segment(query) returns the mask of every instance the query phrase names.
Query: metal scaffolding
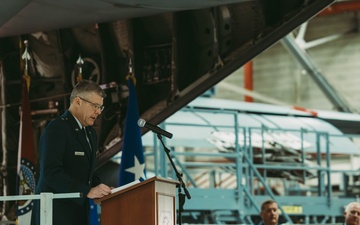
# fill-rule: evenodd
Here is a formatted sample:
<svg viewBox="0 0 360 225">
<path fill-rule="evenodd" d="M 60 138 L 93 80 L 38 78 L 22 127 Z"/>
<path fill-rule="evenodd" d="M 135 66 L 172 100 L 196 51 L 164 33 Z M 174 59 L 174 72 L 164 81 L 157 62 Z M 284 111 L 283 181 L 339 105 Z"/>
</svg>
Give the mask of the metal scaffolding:
<svg viewBox="0 0 360 225">
<path fill-rule="evenodd" d="M 240 112 L 236 110 L 212 109 L 197 109 L 189 107 L 182 110 L 182 115 L 190 114 L 203 119 L 204 123 L 197 123 L 191 120 L 187 123 L 166 121 L 162 124 L 162 128 L 183 129 L 190 135 L 197 136 L 202 128 L 205 133 L 210 131 L 207 141 L 212 144 L 213 148 L 191 148 L 187 143 L 183 143 L 184 147 L 172 147 L 171 155 L 178 169 L 182 172 L 192 198 L 185 203 L 183 216 L 188 223 L 239 224 L 255 224 L 259 222 L 259 207 L 264 200 L 273 199 L 277 202 L 281 211 L 280 221 L 285 223 L 320 224 L 334 224 L 342 221 L 344 208 L 349 202 L 358 201 L 359 185 L 360 170 L 332 168 L 332 163 L 336 162 L 338 154 L 334 154 L 342 144 L 335 144 L 339 141 L 343 143 L 344 149 L 351 142 L 350 137 L 340 133 L 321 131 L 304 127 L 297 129 L 287 129 L 262 125 L 253 127 L 246 122 L 239 119 Z M 176 178 L 161 146 L 154 135 L 154 145 L 146 147 L 147 171 L 152 171 L 156 176 L 171 177 Z M 218 118 L 228 118 L 217 122 L 210 121 L 214 116 Z M 344 150 L 344 155 L 350 154 Z M 171 144 L 170 139 L 167 143 Z"/>
</svg>

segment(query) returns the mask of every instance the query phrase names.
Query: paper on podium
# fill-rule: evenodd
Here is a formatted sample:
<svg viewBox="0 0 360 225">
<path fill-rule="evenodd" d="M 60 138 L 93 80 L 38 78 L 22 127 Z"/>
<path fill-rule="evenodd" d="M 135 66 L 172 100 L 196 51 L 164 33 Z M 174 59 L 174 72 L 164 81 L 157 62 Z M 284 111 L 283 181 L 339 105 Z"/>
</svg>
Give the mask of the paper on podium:
<svg viewBox="0 0 360 225">
<path fill-rule="evenodd" d="M 111 190 L 111 192 L 112 194 L 119 191 L 127 188 L 136 184 L 140 183 L 140 182 L 139 180 L 135 180 L 135 181 L 129 183 L 118 187 Z"/>
</svg>

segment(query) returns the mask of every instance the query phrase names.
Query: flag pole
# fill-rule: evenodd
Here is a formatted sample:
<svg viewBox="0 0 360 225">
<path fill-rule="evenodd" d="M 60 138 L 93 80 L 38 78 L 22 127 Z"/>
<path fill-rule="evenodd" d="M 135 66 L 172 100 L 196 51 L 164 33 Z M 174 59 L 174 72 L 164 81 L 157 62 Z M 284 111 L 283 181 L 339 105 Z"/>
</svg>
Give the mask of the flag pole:
<svg viewBox="0 0 360 225">
<path fill-rule="evenodd" d="M 1 181 L 0 186 L 2 186 L 2 192 L 1 190 L 3 196 L 7 196 L 7 187 L 6 178 L 7 158 L 6 137 L 6 135 L 2 135 L 2 151 L 3 155 L 2 160 L 0 167 L 0 175 Z M 6 109 L 4 108 L 0 109 L 2 121 L 1 126 L 1 130 L 5 130 L 6 124 Z M 2 67 L 2 63 L 0 61 L 0 83 L 1 87 L 5 87 L 5 81 Z M 5 215 L 6 207 L 6 201 L 3 201 L 1 208 L 0 217 L 1 219 Z M 4 88 L 1 88 L 1 94 L 0 92 L 1 99 L 1 103 L 5 103 L 5 93 Z"/>
<path fill-rule="evenodd" d="M 18 152 L 17 171 L 18 176 L 17 183 L 17 195 L 30 195 L 35 193 L 36 179 L 36 173 L 35 150 L 33 129 L 32 122 L 31 110 L 29 98 L 30 82 L 30 76 L 28 71 L 29 67 L 30 55 L 28 51 L 28 41 L 25 39 L 24 44 L 25 50 L 21 57 L 24 62 L 24 68 L 21 85 L 22 94 L 21 101 L 20 119 L 19 136 Z M 17 202 L 17 223 L 20 225 L 28 225 L 30 224 L 33 201 L 29 200 L 25 201 L 23 200 Z"/>
<path fill-rule="evenodd" d="M 78 73 L 76 79 L 77 83 L 78 83 L 83 80 L 83 76 L 82 67 L 84 63 L 84 61 L 81 56 L 81 55 L 80 53 L 78 60 L 77 59 L 76 63 L 78 66 Z"/>
</svg>

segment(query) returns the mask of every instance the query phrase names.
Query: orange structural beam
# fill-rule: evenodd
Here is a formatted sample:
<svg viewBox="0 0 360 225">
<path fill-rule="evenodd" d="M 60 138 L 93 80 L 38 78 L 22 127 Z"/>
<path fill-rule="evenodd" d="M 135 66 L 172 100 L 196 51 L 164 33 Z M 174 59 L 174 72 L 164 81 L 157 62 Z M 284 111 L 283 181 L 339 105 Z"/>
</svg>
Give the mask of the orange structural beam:
<svg viewBox="0 0 360 225">
<path fill-rule="evenodd" d="M 246 63 L 244 67 L 244 89 L 252 91 L 253 89 L 253 63 L 254 62 L 250 61 Z M 244 100 L 246 102 L 253 102 L 253 98 L 250 96 L 245 95 Z"/>
<path fill-rule="evenodd" d="M 345 1 L 341 2 L 337 2 L 331 5 L 319 13 L 317 16 L 324 16 L 328 15 L 337 14 L 344 12 L 356 11 L 360 11 L 360 1 Z"/>
<path fill-rule="evenodd" d="M 306 112 L 315 117 L 318 115 L 318 112 L 317 112 L 313 110 L 307 109 L 302 107 L 296 106 L 291 107 L 296 110 L 297 110 L 301 111 Z"/>
</svg>

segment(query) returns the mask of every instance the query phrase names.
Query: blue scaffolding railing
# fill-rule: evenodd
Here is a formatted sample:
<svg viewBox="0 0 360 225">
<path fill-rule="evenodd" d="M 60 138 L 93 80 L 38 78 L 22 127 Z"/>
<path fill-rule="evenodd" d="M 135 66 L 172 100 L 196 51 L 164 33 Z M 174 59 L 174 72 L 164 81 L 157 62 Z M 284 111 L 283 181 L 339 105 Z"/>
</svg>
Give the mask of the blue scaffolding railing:
<svg viewBox="0 0 360 225">
<path fill-rule="evenodd" d="M 191 200 L 187 201 L 184 207 L 190 218 L 198 219 L 205 223 L 210 220 L 220 223 L 230 220 L 241 223 L 254 223 L 259 214 L 259 207 L 264 200 L 273 199 L 278 202 L 284 222 L 310 224 L 336 223 L 343 218 L 343 207 L 350 202 L 360 200 L 356 194 L 349 195 L 347 188 L 349 184 L 345 178 L 354 175 L 360 174 L 359 170 L 341 169 L 332 169 L 331 164 L 336 160 L 330 150 L 333 139 L 354 137 L 341 134 L 333 134 L 323 131 L 316 131 L 303 128 L 295 129 L 271 128 L 263 125 L 259 127 L 244 126 L 239 123 L 238 116 L 239 112 L 235 110 L 215 110 L 186 108 L 183 112 L 194 114 L 203 113 L 233 116 L 233 125 L 219 123 L 214 124 L 209 121 L 203 124 L 165 122 L 161 124 L 162 128 L 198 127 L 211 128 L 215 133 L 227 136 L 229 142 L 220 141 L 212 148 L 199 149 L 171 147 L 171 155 L 176 165 L 181 172 L 192 196 Z M 147 170 L 159 176 L 176 178 L 165 154 L 155 134 L 153 140 L 153 146 L 146 147 Z M 313 143 L 313 151 L 309 153 L 306 145 L 309 145 L 309 138 Z M 286 144 L 292 137 L 295 147 L 290 147 Z M 275 137 L 283 136 L 280 141 L 273 141 Z M 334 177 L 342 182 L 334 185 Z M 195 135 L 189 129 L 189 135 Z"/>
</svg>

